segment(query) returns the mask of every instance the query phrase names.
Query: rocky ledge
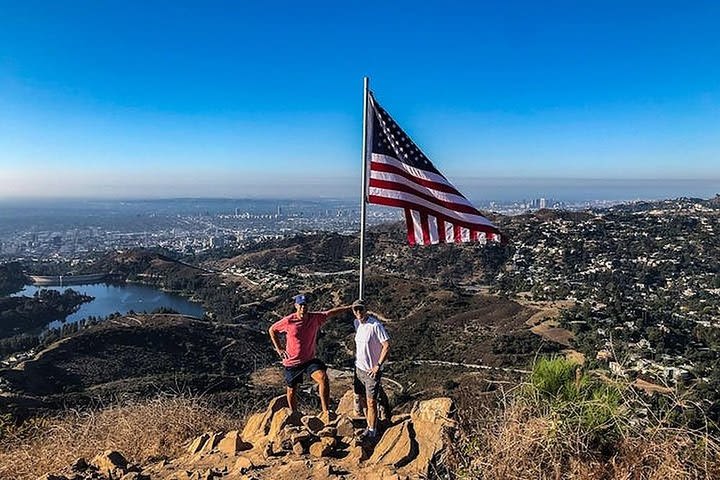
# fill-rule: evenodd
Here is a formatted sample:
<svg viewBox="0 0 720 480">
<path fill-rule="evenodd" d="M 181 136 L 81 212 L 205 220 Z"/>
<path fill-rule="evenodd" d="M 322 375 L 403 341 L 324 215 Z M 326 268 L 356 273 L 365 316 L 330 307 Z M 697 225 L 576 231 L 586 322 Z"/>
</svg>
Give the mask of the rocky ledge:
<svg viewBox="0 0 720 480">
<path fill-rule="evenodd" d="M 206 480 L 223 479 L 232 480 L 375 479 L 409 479 L 426 478 L 431 471 L 441 464 L 447 446 L 455 431 L 452 401 L 448 398 L 437 398 L 416 403 L 409 414 L 396 415 L 386 421 L 376 442 L 363 441 L 358 437 L 364 426 L 364 418 L 353 418 L 353 395 L 349 390 L 341 399 L 336 413 L 329 418 L 291 413 L 284 396 L 273 399 L 265 411 L 251 416 L 242 430 L 206 433 L 189 442 L 186 455 L 145 466 L 129 464 L 120 452 L 107 451 L 88 461 L 79 458 L 64 475 L 45 475 L 44 480 L 107 480 L 111 479 L 134 480 L 158 479 L 179 480 Z"/>
</svg>

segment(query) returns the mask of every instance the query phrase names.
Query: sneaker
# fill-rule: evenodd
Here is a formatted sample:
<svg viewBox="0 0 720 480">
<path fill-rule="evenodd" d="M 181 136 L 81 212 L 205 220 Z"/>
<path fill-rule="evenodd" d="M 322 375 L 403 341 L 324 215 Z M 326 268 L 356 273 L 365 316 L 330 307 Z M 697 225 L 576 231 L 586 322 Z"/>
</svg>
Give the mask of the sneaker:
<svg viewBox="0 0 720 480">
<path fill-rule="evenodd" d="M 373 444 L 376 443 L 379 437 L 377 431 L 377 430 L 372 431 L 368 429 L 366 429 L 360 434 L 359 439 L 364 442 Z"/>
</svg>

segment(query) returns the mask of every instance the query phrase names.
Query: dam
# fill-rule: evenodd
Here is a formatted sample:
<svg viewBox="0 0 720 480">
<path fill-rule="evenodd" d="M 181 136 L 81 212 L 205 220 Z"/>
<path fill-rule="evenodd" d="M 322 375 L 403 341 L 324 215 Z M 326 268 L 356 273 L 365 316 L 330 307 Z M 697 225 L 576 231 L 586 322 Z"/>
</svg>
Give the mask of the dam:
<svg viewBox="0 0 720 480">
<path fill-rule="evenodd" d="M 29 275 L 34 285 L 43 286 L 59 286 L 74 285 L 98 283 L 107 279 L 109 275 L 104 273 L 98 273 L 96 274 L 74 275 L 63 275 L 47 276 Z"/>
</svg>

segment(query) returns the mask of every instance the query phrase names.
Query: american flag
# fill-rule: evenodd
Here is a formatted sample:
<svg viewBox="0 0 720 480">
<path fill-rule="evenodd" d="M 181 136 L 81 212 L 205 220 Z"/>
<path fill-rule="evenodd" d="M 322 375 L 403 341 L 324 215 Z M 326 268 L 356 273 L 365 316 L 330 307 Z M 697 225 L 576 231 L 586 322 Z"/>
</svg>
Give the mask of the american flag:
<svg viewBox="0 0 720 480">
<path fill-rule="evenodd" d="M 408 240 L 411 245 L 423 245 L 446 243 L 500 241 L 500 233 L 496 226 L 479 212 L 435 167 L 409 137 L 370 94 L 369 124 L 371 141 L 370 175 L 368 193 L 368 203 L 404 208 Z"/>
</svg>

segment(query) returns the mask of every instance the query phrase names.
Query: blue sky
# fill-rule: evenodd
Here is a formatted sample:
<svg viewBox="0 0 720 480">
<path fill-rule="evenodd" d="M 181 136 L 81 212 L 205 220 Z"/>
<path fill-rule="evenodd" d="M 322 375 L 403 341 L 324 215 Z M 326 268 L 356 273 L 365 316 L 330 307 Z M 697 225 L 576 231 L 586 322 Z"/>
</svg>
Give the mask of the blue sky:
<svg viewBox="0 0 720 480">
<path fill-rule="evenodd" d="M 116 1 L 21 2 L 0 0 L 0 197 L 59 196 L 161 197 L 172 196 L 354 196 L 359 180 L 362 76 L 369 75 L 378 99 L 436 163 L 462 190 L 527 179 L 533 185 L 582 179 L 704 180 L 720 182 L 720 2 L 456 2 L 212 2 Z"/>
</svg>

